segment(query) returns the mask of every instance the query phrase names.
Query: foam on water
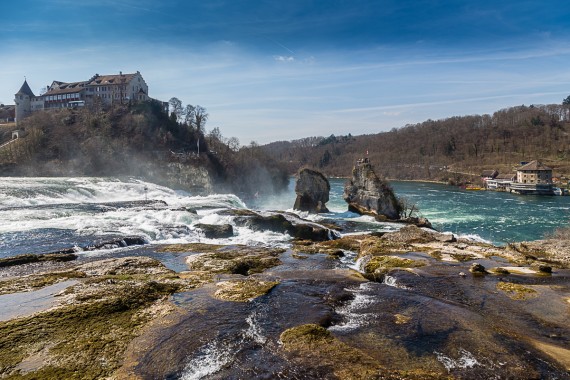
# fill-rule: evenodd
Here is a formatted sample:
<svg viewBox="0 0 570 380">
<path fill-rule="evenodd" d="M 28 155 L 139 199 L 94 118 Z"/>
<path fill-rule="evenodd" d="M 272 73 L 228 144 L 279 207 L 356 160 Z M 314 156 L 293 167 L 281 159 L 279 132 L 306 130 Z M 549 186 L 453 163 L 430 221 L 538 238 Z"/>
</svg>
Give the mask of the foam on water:
<svg viewBox="0 0 570 380">
<path fill-rule="evenodd" d="M 262 334 L 262 330 L 259 325 L 259 320 L 260 316 L 257 311 L 253 311 L 246 319 L 248 326 L 247 330 L 244 331 L 244 336 L 246 339 L 250 339 L 259 344 L 262 345 L 266 343 L 268 338 Z"/>
<path fill-rule="evenodd" d="M 410 289 L 404 285 L 400 284 L 395 277 L 389 275 L 385 275 L 382 281 L 382 284 L 393 287 L 401 289 L 406 289 L 404 290 Z"/>
<path fill-rule="evenodd" d="M 218 215 L 219 211 L 224 209 L 245 208 L 245 204 L 234 194 L 217 194 L 206 196 L 195 196 L 183 191 L 175 191 L 165 187 L 134 179 L 125 180 L 102 178 L 4 178 L 0 183 L 0 256 L 34 252 L 47 252 L 76 245 L 82 245 L 112 237 L 134 235 L 142 237 L 151 243 L 196 243 L 263 245 L 284 247 L 292 239 L 288 235 L 265 231 L 253 231 L 247 228 L 235 226 L 232 216 Z M 234 236 L 227 239 L 205 239 L 201 231 L 194 226 L 199 223 L 212 224 L 233 224 Z M 36 240 L 27 247 L 25 241 L 34 236 L 38 239 L 45 235 L 46 241 Z M 58 235 L 66 235 L 64 240 L 59 240 Z M 187 210 L 198 210 L 194 214 Z M 57 231 L 70 231 L 61 234 Z"/>
<path fill-rule="evenodd" d="M 207 343 L 199 351 L 187 364 L 181 377 L 182 380 L 193 380 L 202 379 L 219 371 L 232 362 L 235 356 L 235 353 L 238 348 L 235 344 L 231 343 L 230 344 L 216 341 Z"/>
<path fill-rule="evenodd" d="M 356 289 L 344 289 L 350 292 L 354 293 L 354 298 L 344 305 L 336 309 L 336 312 L 343 317 L 343 322 L 329 327 L 329 331 L 350 331 L 366 325 L 375 319 L 376 315 L 373 313 L 364 312 L 365 309 L 377 301 L 374 297 L 365 293 L 366 291 L 370 291 L 372 289 L 373 283 L 363 283 Z"/>
<path fill-rule="evenodd" d="M 65 239 L 55 244 L 60 248 L 75 244 L 81 245 L 93 238 L 115 235 L 135 235 L 143 237 L 152 243 L 180 243 L 207 242 L 223 244 L 270 245 L 286 246 L 291 240 L 289 235 L 255 231 L 236 226 L 231 216 L 219 215 L 219 210 L 231 208 L 247 208 L 244 203 L 234 194 L 221 194 L 198 196 L 136 179 L 94 178 L 3 178 L 0 182 L 0 256 L 12 254 L 15 243 L 19 252 L 37 252 L 42 241 L 34 240 L 30 249 L 25 246 L 26 237 L 46 236 L 52 243 L 57 236 L 56 231 L 65 231 Z M 418 203 L 420 209 L 438 229 L 477 241 L 498 244 L 514 241 L 533 240 L 567 222 L 570 217 L 570 197 L 522 197 L 509 194 L 488 192 L 467 192 L 436 184 L 393 183 L 396 193 Z M 292 221 L 297 217 L 306 218 L 316 223 L 326 220 L 336 221 L 346 228 L 343 235 L 373 231 L 387 232 L 398 230 L 403 225 L 379 222 L 369 216 L 361 216 L 348 211 L 342 196 L 343 180 L 332 178 L 330 200 L 327 206 L 332 212 L 316 215 L 290 210 L 295 198 L 293 180 L 285 193 L 255 200 L 262 209 L 285 209 L 291 213 L 285 216 Z M 200 230 L 194 226 L 199 223 L 212 224 L 232 224 L 236 235 L 228 239 L 205 239 Z M 41 251 L 49 250 L 48 239 Z M 158 201 L 153 204 L 142 202 L 148 199 Z M 197 214 L 187 211 L 189 209 L 197 210 Z"/>
<path fill-rule="evenodd" d="M 459 356 L 456 360 L 437 351 L 433 351 L 436 355 L 438 360 L 442 363 L 448 372 L 454 369 L 461 369 L 472 368 L 481 364 L 475 357 L 472 353 L 462 348 L 460 348 L 458 352 Z"/>
<path fill-rule="evenodd" d="M 483 238 L 480 236 L 476 234 L 458 234 L 456 235 L 458 238 L 470 240 L 476 242 L 488 244 L 492 244 L 492 242 Z"/>
</svg>

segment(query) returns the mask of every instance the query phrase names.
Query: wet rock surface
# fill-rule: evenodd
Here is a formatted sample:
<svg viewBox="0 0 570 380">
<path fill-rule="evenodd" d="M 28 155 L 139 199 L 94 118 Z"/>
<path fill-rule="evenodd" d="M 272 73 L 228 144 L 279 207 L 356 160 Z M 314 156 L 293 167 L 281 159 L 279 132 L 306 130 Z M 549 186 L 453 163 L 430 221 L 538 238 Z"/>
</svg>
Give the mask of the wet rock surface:
<svg viewBox="0 0 570 380">
<path fill-rule="evenodd" d="M 159 261 L 142 255 L 117 258 L 103 257 L 61 263 L 56 271 L 51 263 L 32 263 L 0 268 L 1 272 L 17 273 L 18 267 L 35 266 L 33 274 L 5 276 L 0 289 L 32 293 L 58 283 L 68 286 L 53 297 L 48 310 L 0 322 L 0 374 L 5 377 L 68 378 L 80 372 L 84 378 L 159 378 L 424 379 L 463 378 L 568 379 L 570 344 L 570 271 L 552 257 L 534 255 L 507 247 L 479 244 L 411 226 L 397 232 L 375 235 L 349 235 L 336 240 L 295 240 L 292 250 L 264 247 L 182 244 L 153 247 L 156 259 L 167 253 L 184 256 L 189 268 L 178 273 L 168 269 Z M 488 274 L 476 277 L 468 271 L 477 262 Z M 549 266 L 552 272 L 539 268 Z"/>
<path fill-rule="evenodd" d="M 228 224 L 218 225 L 200 224 L 196 224 L 195 227 L 201 230 L 206 238 L 214 239 L 219 238 L 227 238 L 233 236 L 233 229 L 232 225 Z"/>
<path fill-rule="evenodd" d="M 541 261 L 556 267 L 570 268 L 570 240 L 568 239 L 563 240 L 559 239 L 548 239 L 536 241 L 509 244 L 508 249 L 523 257 L 528 261 Z"/>
<path fill-rule="evenodd" d="M 234 221 L 239 226 L 244 226 L 256 231 L 270 231 L 280 233 L 288 234 L 295 239 L 303 240 L 324 241 L 333 239 L 337 237 L 336 232 L 322 225 L 302 219 L 293 214 L 271 212 L 264 215 L 250 211 L 246 212 L 235 211 L 236 217 Z"/>
<path fill-rule="evenodd" d="M 207 271 L 213 273 L 226 273 L 246 275 L 250 275 L 254 273 L 258 273 L 280 264 L 279 255 L 285 250 L 281 249 L 258 248 L 243 246 L 232 246 L 218 249 L 212 252 L 201 253 L 189 256 L 186 261 L 190 269 L 194 270 Z"/>
<path fill-rule="evenodd" d="M 27 254 L 1 259 L 0 260 L 0 268 L 5 267 L 15 266 L 25 264 L 43 262 L 63 262 L 75 260 L 77 257 L 77 255 L 70 253 L 51 253 L 47 254 Z"/>
</svg>

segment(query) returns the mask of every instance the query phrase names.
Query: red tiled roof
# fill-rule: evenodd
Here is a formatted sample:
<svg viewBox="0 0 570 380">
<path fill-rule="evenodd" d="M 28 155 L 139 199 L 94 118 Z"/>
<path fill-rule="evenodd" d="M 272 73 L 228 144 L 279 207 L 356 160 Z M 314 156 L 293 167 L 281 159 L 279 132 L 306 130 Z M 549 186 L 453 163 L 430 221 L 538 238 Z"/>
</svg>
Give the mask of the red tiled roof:
<svg viewBox="0 0 570 380">
<path fill-rule="evenodd" d="M 138 74 L 134 73 L 130 74 L 106 75 L 98 75 L 92 78 L 88 83 L 90 85 L 100 85 L 111 84 L 128 83 Z"/>
<path fill-rule="evenodd" d="M 76 82 L 70 83 L 58 82 L 59 86 L 56 88 L 50 90 L 44 94 L 44 96 L 48 95 L 52 95 L 72 93 L 76 93 L 81 91 L 87 83 L 87 81 L 82 81 L 84 82 Z"/>
</svg>

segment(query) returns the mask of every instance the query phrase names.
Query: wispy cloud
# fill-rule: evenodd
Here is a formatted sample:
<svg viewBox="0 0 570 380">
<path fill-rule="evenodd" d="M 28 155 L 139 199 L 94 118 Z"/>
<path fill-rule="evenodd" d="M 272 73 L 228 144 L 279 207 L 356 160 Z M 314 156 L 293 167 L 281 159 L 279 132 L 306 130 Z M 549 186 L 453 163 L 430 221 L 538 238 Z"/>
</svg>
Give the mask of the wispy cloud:
<svg viewBox="0 0 570 380">
<path fill-rule="evenodd" d="M 395 0 L 382 2 L 382 7 L 371 1 L 336 2 L 334 6 L 320 2 L 188 1 L 126 0 L 30 0 L 35 6 L 26 11 L 14 1 L 8 1 L 9 19 L 0 26 L 3 48 L 0 52 L 0 101 L 10 104 L 25 75 L 35 92 L 53 80 L 78 81 L 97 73 L 141 71 L 149 86 L 151 96 L 165 100 L 175 95 L 185 103 L 204 105 L 210 114 L 209 126 L 218 126 L 225 135 L 238 137 L 244 142 L 255 140 L 261 142 L 315 135 L 371 133 L 425 120 L 465 114 L 487 113 L 518 103 L 539 103 L 558 102 L 569 93 L 570 75 L 566 66 L 570 55 L 568 10 L 542 2 L 506 0 L 500 4 L 484 1 L 467 6 L 463 2 Z M 548 27 L 528 28 L 531 15 Z M 67 28 L 53 28 L 54 19 L 66 21 Z"/>
<path fill-rule="evenodd" d="M 287 56 L 277 55 L 279 56 L 274 56 L 274 59 L 279 62 L 294 62 L 295 60 L 296 59 L 292 56 Z"/>
<path fill-rule="evenodd" d="M 335 113 L 358 113 L 374 111 L 380 111 L 398 109 L 407 109 L 425 107 L 429 107 L 439 105 L 447 105 L 463 103 L 469 103 L 492 100 L 503 99 L 537 98 L 547 96 L 555 95 L 560 96 L 568 93 L 568 91 L 560 92 L 550 92 L 530 93 L 520 94 L 522 93 L 517 93 L 502 95 L 479 97 L 453 99 L 449 99 L 429 102 L 419 102 L 413 103 L 397 104 L 381 106 L 350 108 L 340 109 L 331 111 Z M 452 113 L 448 116 L 454 116 Z M 385 114 L 389 114 L 384 112 L 383 112 Z"/>
</svg>

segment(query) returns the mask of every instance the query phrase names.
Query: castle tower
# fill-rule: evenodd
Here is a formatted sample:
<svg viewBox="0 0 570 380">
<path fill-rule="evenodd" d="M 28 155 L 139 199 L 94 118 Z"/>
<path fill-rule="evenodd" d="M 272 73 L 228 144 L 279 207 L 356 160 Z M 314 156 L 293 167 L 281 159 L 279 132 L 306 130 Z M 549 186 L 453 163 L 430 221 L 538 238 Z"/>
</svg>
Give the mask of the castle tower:
<svg viewBox="0 0 570 380">
<path fill-rule="evenodd" d="M 31 113 L 31 101 L 33 97 L 35 97 L 26 80 L 25 80 L 19 91 L 15 95 L 15 110 L 16 124 L 22 119 Z"/>
</svg>

